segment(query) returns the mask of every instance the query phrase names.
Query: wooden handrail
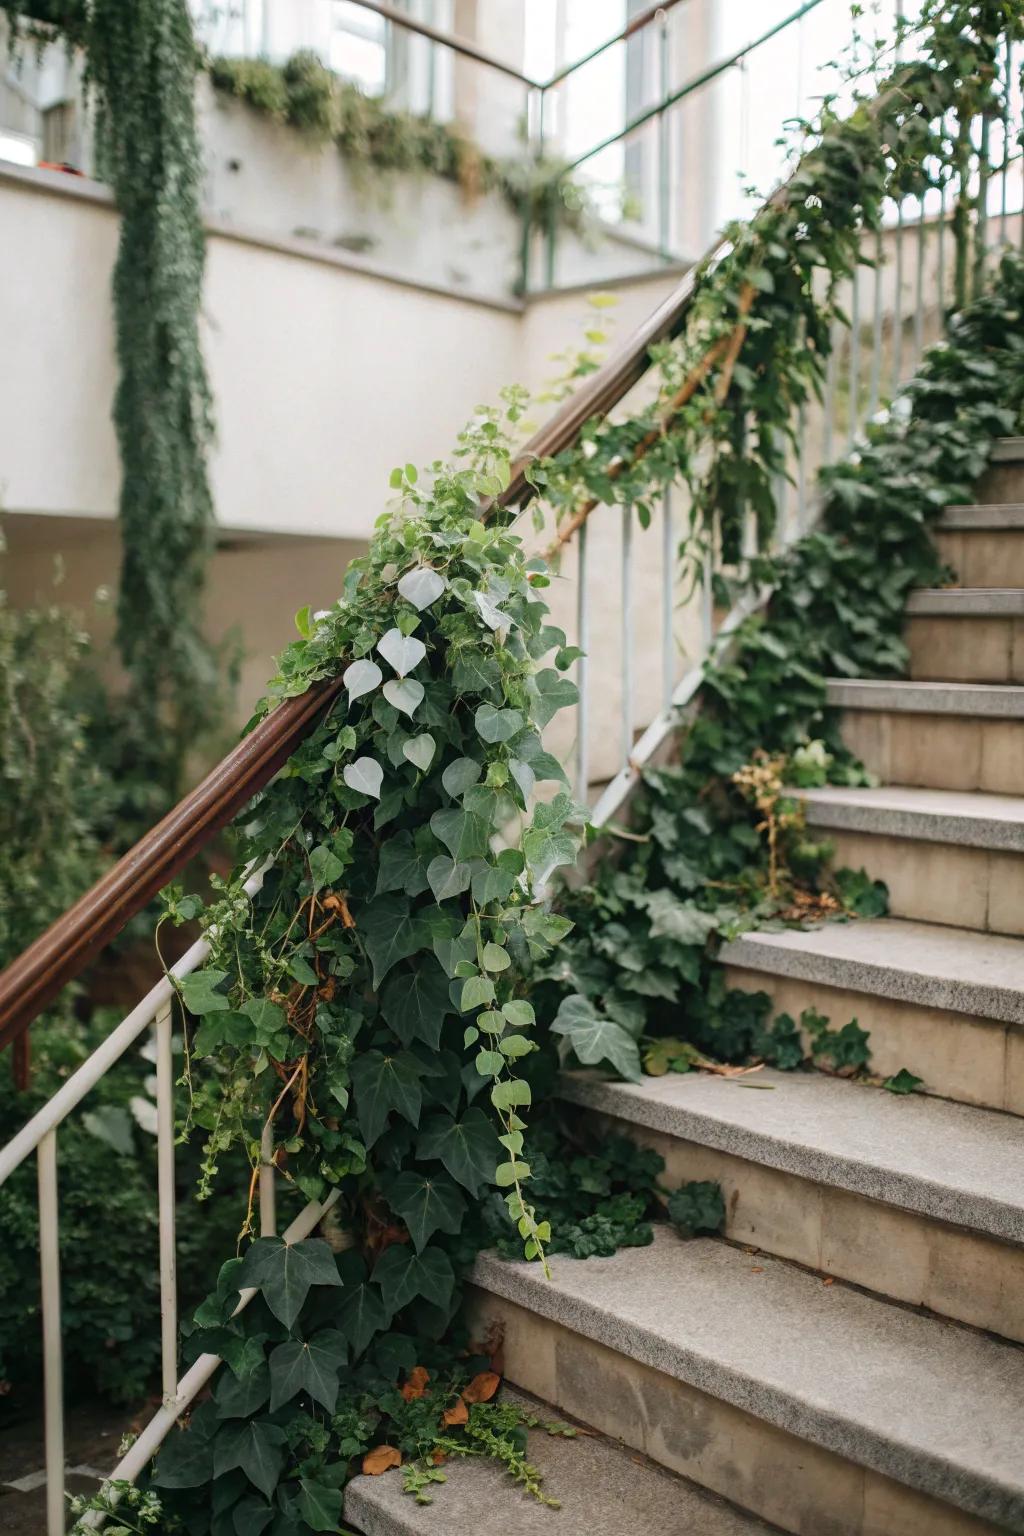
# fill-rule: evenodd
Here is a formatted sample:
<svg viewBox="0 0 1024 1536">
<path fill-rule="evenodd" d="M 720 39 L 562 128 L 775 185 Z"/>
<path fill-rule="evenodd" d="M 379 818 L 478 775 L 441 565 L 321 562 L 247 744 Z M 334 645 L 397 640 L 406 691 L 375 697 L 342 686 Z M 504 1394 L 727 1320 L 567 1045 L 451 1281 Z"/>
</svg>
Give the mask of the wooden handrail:
<svg viewBox="0 0 1024 1536">
<path fill-rule="evenodd" d="M 75 979 L 98 954 L 255 794 L 262 790 L 320 720 L 341 689 L 340 677 L 314 685 L 309 691 L 278 706 L 104 876 L 0 974 L 0 1050 L 19 1038 L 66 984 Z M 681 326 L 694 290 L 694 275 L 690 271 L 614 355 L 573 394 L 527 444 L 513 466 L 508 488 L 484 510 L 525 506 L 534 493 L 526 474 L 530 464 L 570 446 L 588 420 L 611 410 L 647 371 L 649 347 L 674 335 Z"/>
</svg>

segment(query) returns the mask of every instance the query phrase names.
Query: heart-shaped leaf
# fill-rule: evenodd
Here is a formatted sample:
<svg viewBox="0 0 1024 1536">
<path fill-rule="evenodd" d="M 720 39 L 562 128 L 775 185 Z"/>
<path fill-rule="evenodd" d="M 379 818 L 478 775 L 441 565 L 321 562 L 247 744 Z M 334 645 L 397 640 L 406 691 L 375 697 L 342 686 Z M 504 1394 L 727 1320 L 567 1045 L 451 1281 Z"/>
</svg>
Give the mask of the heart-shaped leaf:
<svg viewBox="0 0 1024 1536">
<path fill-rule="evenodd" d="M 428 607 L 444 592 L 446 585 L 444 578 L 431 568 L 424 566 L 408 572 L 398 583 L 398 591 L 402 597 L 420 611 Z"/>
<path fill-rule="evenodd" d="M 512 622 L 509 616 L 499 608 L 491 597 L 484 593 L 477 591 L 473 595 L 478 610 L 483 621 L 492 631 L 496 631 L 508 628 Z"/>
<path fill-rule="evenodd" d="M 343 681 L 348 693 L 350 702 L 380 686 L 383 675 L 379 667 L 372 660 L 362 659 L 352 663 L 343 673 Z"/>
<path fill-rule="evenodd" d="M 463 757 L 455 760 L 446 767 L 442 775 L 442 785 L 453 798 L 457 798 L 480 779 L 483 769 L 480 763 L 468 757 Z"/>
<path fill-rule="evenodd" d="M 423 772 L 427 770 L 435 754 L 436 744 L 433 736 L 428 733 L 424 733 L 408 739 L 403 743 L 402 750 L 405 757 Z"/>
<path fill-rule="evenodd" d="M 343 778 L 349 788 L 376 799 L 380 799 L 380 791 L 383 779 L 383 770 L 380 764 L 371 758 L 364 757 L 344 766 Z"/>
<path fill-rule="evenodd" d="M 426 654 L 426 648 L 422 641 L 414 636 L 404 636 L 397 627 L 392 627 L 377 644 L 376 650 L 401 678 L 420 664 Z"/>
<path fill-rule="evenodd" d="M 460 894 L 469 888 L 472 876 L 471 866 L 467 863 L 457 863 L 446 855 L 440 855 L 428 865 L 427 877 L 436 901 L 440 902 Z"/>
<path fill-rule="evenodd" d="M 413 679 L 395 679 L 390 680 L 384 684 L 383 693 L 386 700 L 397 710 L 411 716 L 424 698 L 424 686 Z"/>
</svg>

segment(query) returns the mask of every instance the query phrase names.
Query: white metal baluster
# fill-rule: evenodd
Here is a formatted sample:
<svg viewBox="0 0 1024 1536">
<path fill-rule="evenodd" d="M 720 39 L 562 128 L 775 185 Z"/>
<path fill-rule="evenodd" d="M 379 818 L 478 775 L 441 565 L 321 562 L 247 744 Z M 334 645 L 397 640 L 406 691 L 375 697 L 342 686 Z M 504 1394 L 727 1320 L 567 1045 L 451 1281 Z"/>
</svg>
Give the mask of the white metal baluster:
<svg viewBox="0 0 1024 1536">
<path fill-rule="evenodd" d="M 851 279 L 852 287 L 852 295 L 850 319 L 850 344 L 848 385 L 849 391 L 847 431 L 846 435 L 848 447 L 852 447 L 859 426 L 860 360 L 860 268 L 855 266 Z"/>
<path fill-rule="evenodd" d="M 627 770 L 632 753 L 634 669 L 633 664 L 633 644 L 634 638 L 632 588 L 632 545 L 633 523 L 632 508 L 626 505 L 622 510 L 621 572 L 621 640 L 622 662 L 622 769 Z"/>
<path fill-rule="evenodd" d="M 837 321 L 833 321 L 830 328 L 830 347 L 827 360 L 824 405 L 823 463 L 829 466 L 832 462 L 836 386 L 836 378 L 838 366 L 838 351 L 837 347 L 839 326 Z"/>
<path fill-rule="evenodd" d="M 259 1184 L 260 1231 L 262 1237 L 277 1236 L 276 1199 L 276 1168 L 274 1162 L 274 1139 L 272 1126 L 266 1126 L 261 1137 Z"/>
<path fill-rule="evenodd" d="M 65 1530 L 63 1365 L 61 1325 L 57 1155 L 57 1131 L 53 1128 L 38 1143 L 37 1157 L 38 1199 L 45 1402 L 44 1413 L 47 1536 L 62 1536 Z"/>
<path fill-rule="evenodd" d="M 589 787 L 588 736 L 589 726 L 589 608 L 587 548 L 588 542 L 588 529 L 585 521 L 579 529 L 577 536 L 578 565 L 577 570 L 577 644 L 582 653 L 577 662 L 577 686 L 579 697 L 577 708 L 576 772 L 575 776 L 577 797 L 581 802 L 586 803 Z"/>
<path fill-rule="evenodd" d="M 872 347 L 870 374 L 868 415 L 873 416 L 878 409 L 880 392 L 882 344 L 882 305 L 884 272 L 883 268 L 884 254 L 881 228 L 876 232 L 873 302 Z"/>
<path fill-rule="evenodd" d="M 914 367 L 918 367 L 924 351 L 924 292 L 925 252 L 927 233 L 925 218 L 925 205 L 923 194 L 920 203 L 918 226 L 914 328 Z"/>
<path fill-rule="evenodd" d="M 174 1082 L 172 1044 L 172 1005 L 169 1000 L 157 1013 L 153 1021 L 156 1052 L 158 1187 L 162 1386 L 163 1403 L 170 1408 L 175 1403 L 177 1392 L 177 1294 L 176 1283 Z"/>
<path fill-rule="evenodd" d="M 714 526 L 709 530 L 707 546 L 704 553 L 701 589 L 701 660 L 710 656 L 714 637 L 714 593 L 713 584 L 714 562 Z"/>
<path fill-rule="evenodd" d="M 666 710 L 670 708 L 673 689 L 675 664 L 673 631 L 674 575 L 674 527 L 671 488 L 667 486 L 663 497 L 662 546 L 662 666 L 663 674 L 662 707 Z"/>
</svg>

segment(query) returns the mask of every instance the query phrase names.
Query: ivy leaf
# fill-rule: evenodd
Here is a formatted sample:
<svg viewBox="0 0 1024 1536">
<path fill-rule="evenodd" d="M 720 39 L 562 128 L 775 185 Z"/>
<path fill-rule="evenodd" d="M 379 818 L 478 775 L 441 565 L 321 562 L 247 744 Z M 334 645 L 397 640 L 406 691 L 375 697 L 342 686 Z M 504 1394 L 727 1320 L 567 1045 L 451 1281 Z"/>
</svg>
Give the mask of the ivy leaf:
<svg viewBox="0 0 1024 1536">
<path fill-rule="evenodd" d="M 426 861 L 415 844 L 411 833 L 404 829 L 381 845 L 379 852 L 378 875 L 375 894 L 379 895 L 390 891 L 402 891 L 410 897 L 420 894 L 428 888 Z"/>
<path fill-rule="evenodd" d="M 462 863 L 475 858 L 486 858 L 490 851 L 489 841 L 490 829 L 487 823 L 480 817 L 455 807 L 435 812 L 430 819 L 430 827 L 434 834 L 448 849 L 456 863 Z"/>
<path fill-rule="evenodd" d="M 404 1220 L 418 1252 L 423 1250 L 433 1233 L 438 1230 L 454 1235 L 460 1231 L 466 1206 L 464 1198 L 450 1178 L 443 1173 L 427 1174 L 415 1169 L 406 1169 L 388 1182 L 385 1193 L 391 1208 Z"/>
<path fill-rule="evenodd" d="M 432 958 L 425 958 L 411 973 L 407 971 L 392 973 L 379 995 L 382 1016 L 405 1046 L 410 1046 L 414 1040 L 420 1040 L 432 1051 L 439 1049 L 443 1020 L 451 1010 L 448 981 L 440 965 Z"/>
<path fill-rule="evenodd" d="M 586 1065 L 610 1064 L 627 1080 L 640 1082 L 642 1078 L 638 1046 L 625 1029 L 613 1020 L 598 1013 L 592 1003 L 580 994 L 573 994 L 563 1000 L 551 1025 L 551 1032 L 567 1038 L 580 1062 Z"/>
<path fill-rule="evenodd" d="M 658 890 L 641 898 L 651 920 L 650 933 L 651 938 L 664 937 L 684 945 L 703 945 L 717 924 L 714 915 L 702 911 L 690 902 L 682 902 L 668 890 Z"/>
<path fill-rule="evenodd" d="M 288 1329 L 293 1325 L 312 1285 L 341 1286 L 333 1253 L 326 1241 L 310 1238 L 287 1245 L 280 1237 L 259 1239 L 247 1252 L 237 1282 L 242 1287 L 254 1286 L 260 1289 L 271 1311 Z"/>
<path fill-rule="evenodd" d="M 521 791 L 524 801 L 528 800 L 536 781 L 536 777 L 533 769 L 528 763 L 512 757 L 508 764 L 510 773 Z"/>
<path fill-rule="evenodd" d="M 442 1310 L 450 1305 L 455 1279 L 450 1259 L 442 1249 L 429 1247 L 418 1254 L 407 1244 L 395 1243 L 384 1251 L 374 1268 L 373 1279 L 380 1284 L 384 1306 L 393 1316 L 412 1300 L 421 1296 Z"/>
<path fill-rule="evenodd" d="M 446 582 L 438 572 L 427 566 L 421 566 L 406 573 L 398 583 L 398 591 L 401 596 L 419 611 L 431 606 L 446 589 Z"/>
<path fill-rule="evenodd" d="M 300 1491 L 298 1501 L 298 1512 L 305 1523 L 312 1531 L 334 1533 L 339 1530 L 342 1516 L 342 1494 L 339 1489 L 302 1477 L 300 1481 Z"/>
<path fill-rule="evenodd" d="M 152 1481 L 156 1486 L 171 1489 L 187 1489 L 200 1487 L 210 1482 L 213 1475 L 213 1447 L 209 1436 L 201 1433 L 194 1424 L 187 1430 L 175 1428 L 161 1446 L 156 1461 Z"/>
<path fill-rule="evenodd" d="M 376 1334 L 387 1328 L 389 1319 L 378 1290 L 364 1281 L 357 1286 L 348 1290 L 337 1318 L 339 1328 L 351 1344 L 354 1358 L 362 1354 Z"/>
<path fill-rule="evenodd" d="M 446 855 L 438 855 L 427 867 L 427 879 L 435 899 L 439 903 L 463 893 L 469 888 L 472 878 L 472 866 L 468 863 L 457 863 Z"/>
<path fill-rule="evenodd" d="M 301 1390 L 333 1414 L 339 1390 L 339 1372 L 347 1361 L 348 1349 L 346 1338 L 335 1329 L 323 1329 L 308 1340 L 288 1341 L 277 1346 L 268 1357 L 271 1388 L 270 1408 L 273 1413 Z"/>
<path fill-rule="evenodd" d="M 313 882 L 314 893 L 336 882 L 346 867 L 343 862 L 326 843 L 317 845 L 310 853 L 309 861 Z"/>
<path fill-rule="evenodd" d="M 273 1497 L 283 1464 L 286 1436 L 282 1428 L 265 1421 L 248 1420 L 225 1424 L 214 1441 L 214 1476 L 219 1477 L 237 1467 L 269 1499 Z"/>
<path fill-rule="evenodd" d="M 476 730 L 483 740 L 489 744 L 498 744 L 509 740 L 521 730 L 525 723 L 525 718 L 519 710 L 507 708 L 500 709 L 490 704 L 482 704 L 476 710 L 474 720 Z"/>
<path fill-rule="evenodd" d="M 442 783 L 444 788 L 453 798 L 457 798 L 478 782 L 482 774 L 482 765 L 470 757 L 461 757 L 450 763 L 445 769 L 442 775 Z"/>
<path fill-rule="evenodd" d="M 376 689 L 381 683 L 383 676 L 380 668 L 370 659 L 361 659 L 350 664 L 342 675 L 342 679 L 348 693 L 350 703 L 362 696 Z"/>
<path fill-rule="evenodd" d="M 246 1494 L 232 1509 L 232 1523 L 234 1536 L 261 1536 L 264 1531 L 274 1517 L 275 1511 L 273 1506 L 252 1494 Z"/>
<path fill-rule="evenodd" d="M 476 869 L 472 881 L 473 898 L 479 907 L 484 907 L 493 902 L 506 902 L 518 879 L 518 873 L 508 864 L 499 864 Z"/>
<path fill-rule="evenodd" d="M 355 1058 L 350 1069 L 356 1097 L 356 1112 L 366 1146 L 371 1147 L 384 1130 L 390 1112 L 394 1110 L 413 1125 L 418 1126 L 422 1100 L 421 1077 L 427 1068 L 409 1051 L 387 1056 L 378 1050 L 371 1050 Z"/>
<path fill-rule="evenodd" d="M 267 1403 L 271 1391 L 269 1372 L 261 1350 L 261 1357 L 257 1368 L 241 1379 L 227 1373 L 222 1373 L 215 1389 L 214 1396 L 218 1417 L 224 1420 L 235 1418 L 250 1418 Z"/>
<path fill-rule="evenodd" d="M 425 691 L 423 685 L 414 679 L 392 679 L 384 684 L 383 695 L 393 708 L 411 717 L 423 700 Z"/>
<path fill-rule="evenodd" d="M 426 648 L 423 642 L 416 637 L 403 635 L 399 628 L 393 626 L 377 644 L 376 650 L 401 678 L 411 671 L 422 661 L 426 654 Z"/>
<path fill-rule="evenodd" d="M 906 1068 L 901 1068 L 897 1073 L 885 1079 L 882 1085 L 885 1090 L 897 1095 L 905 1095 L 913 1093 L 918 1086 L 922 1083 L 923 1079 L 913 1074 Z"/>
<path fill-rule="evenodd" d="M 431 932 L 424 919 L 411 915 L 408 901 L 405 897 L 394 894 L 384 894 L 376 897 L 366 905 L 358 919 L 357 926 L 373 968 L 373 987 L 378 990 L 386 975 L 397 962 L 429 946 L 431 942 Z"/>
<path fill-rule="evenodd" d="M 559 710 L 577 702 L 579 697 L 578 690 L 571 681 L 552 668 L 545 668 L 529 679 L 528 688 L 533 700 L 531 714 L 533 718 L 540 727 L 545 727 Z"/>
<path fill-rule="evenodd" d="M 191 1013 L 200 1016 L 213 1012 L 230 1010 L 231 1004 L 225 993 L 216 990 L 229 974 L 225 971 L 209 968 L 196 971 L 179 979 L 178 987 L 186 1007 Z"/>
<path fill-rule="evenodd" d="M 380 799 L 380 792 L 383 779 L 383 768 L 374 758 L 363 757 L 343 766 L 343 780 L 350 789 L 374 799 Z"/>
<path fill-rule="evenodd" d="M 481 1108 L 469 1107 L 458 1121 L 448 1114 L 434 1115 L 426 1122 L 417 1141 L 417 1157 L 423 1159 L 438 1159 L 453 1177 L 475 1197 L 483 1183 L 491 1182 L 500 1151 L 496 1130 L 489 1116 Z"/>
<path fill-rule="evenodd" d="M 434 737 L 428 733 L 422 733 L 403 742 L 402 751 L 405 758 L 411 762 L 422 772 L 427 772 L 436 750 L 436 743 Z"/>
<path fill-rule="evenodd" d="M 523 836 L 523 851 L 535 881 L 543 886 L 556 868 L 575 865 L 579 844 L 573 836 L 564 832 L 552 832 L 543 828 L 532 828 Z"/>
</svg>

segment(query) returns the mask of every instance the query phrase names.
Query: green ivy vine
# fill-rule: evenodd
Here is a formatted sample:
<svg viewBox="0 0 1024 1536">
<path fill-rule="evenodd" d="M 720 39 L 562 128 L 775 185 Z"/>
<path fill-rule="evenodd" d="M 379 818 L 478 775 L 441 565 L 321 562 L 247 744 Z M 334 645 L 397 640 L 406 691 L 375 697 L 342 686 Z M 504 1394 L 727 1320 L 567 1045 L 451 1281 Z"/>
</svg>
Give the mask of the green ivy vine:
<svg viewBox="0 0 1024 1536">
<path fill-rule="evenodd" d="M 86 82 L 96 108 L 97 158 L 101 176 L 110 185 L 120 216 L 120 239 L 112 286 L 119 375 L 113 410 L 122 470 L 119 511 L 123 555 L 117 606 L 117 645 L 129 678 L 128 692 L 108 724 L 121 746 L 120 775 L 159 785 L 163 810 L 185 789 L 185 758 L 200 737 L 220 724 L 224 705 L 220 660 L 201 634 L 202 594 L 214 520 L 206 462 L 213 431 L 211 397 L 200 344 L 199 324 L 205 245 L 201 205 L 202 164 L 193 101 L 199 60 L 187 0 L 141 0 L 128 6 L 106 0 L 2 0 L 11 47 L 40 46 L 57 35 L 84 54 Z"/>
</svg>

